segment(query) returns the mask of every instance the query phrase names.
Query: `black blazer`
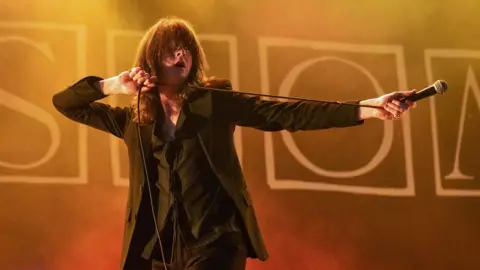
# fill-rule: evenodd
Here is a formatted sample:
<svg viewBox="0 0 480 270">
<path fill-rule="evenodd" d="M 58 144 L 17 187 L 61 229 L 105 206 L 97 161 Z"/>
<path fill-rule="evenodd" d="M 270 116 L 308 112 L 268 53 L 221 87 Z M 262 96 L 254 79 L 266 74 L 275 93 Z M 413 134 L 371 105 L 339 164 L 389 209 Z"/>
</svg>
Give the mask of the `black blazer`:
<svg viewBox="0 0 480 270">
<path fill-rule="evenodd" d="M 249 257 L 265 260 L 269 257 L 257 223 L 249 192 L 243 175 L 234 145 L 234 126 L 251 127 L 266 131 L 275 131 L 286 130 L 290 132 L 352 126 L 361 124 L 357 107 L 329 103 L 264 101 L 258 98 L 232 92 L 213 92 L 199 91 L 191 93 L 186 101 L 190 111 L 190 117 L 194 117 L 200 127 L 197 135 L 210 164 L 226 191 L 234 201 L 242 217 L 252 247 L 249 252 Z M 130 180 L 123 242 L 121 266 L 122 270 L 128 256 L 145 181 L 138 141 L 136 125 L 133 121 L 131 108 L 112 107 L 96 101 L 105 97 L 102 92 L 94 88 L 93 84 L 102 78 L 91 76 L 83 79 L 53 96 L 53 104 L 60 113 L 72 120 L 112 134 L 117 137 L 123 139 L 128 149 L 130 172 Z M 154 123 L 141 127 L 141 136 L 147 160 L 153 158 L 150 147 Z M 213 86 L 231 89 L 229 80 L 218 80 Z"/>
</svg>

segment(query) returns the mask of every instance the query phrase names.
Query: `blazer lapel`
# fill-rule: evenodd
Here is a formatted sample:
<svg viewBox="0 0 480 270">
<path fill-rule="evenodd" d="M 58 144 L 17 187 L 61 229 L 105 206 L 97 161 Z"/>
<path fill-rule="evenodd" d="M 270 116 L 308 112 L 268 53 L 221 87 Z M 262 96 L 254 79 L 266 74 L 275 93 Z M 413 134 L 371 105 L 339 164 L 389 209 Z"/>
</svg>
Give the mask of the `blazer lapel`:
<svg viewBox="0 0 480 270">
<path fill-rule="evenodd" d="M 196 131 L 206 140 L 205 136 L 208 136 L 208 132 L 209 128 L 207 128 L 208 125 L 212 116 L 212 98 L 210 92 L 200 91 L 197 90 L 189 95 L 186 101 L 188 110 L 184 112 L 188 114 L 189 122 L 193 124 Z"/>
<path fill-rule="evenodd" d="M 201 121 L 205 123 L 209 121 L 211 117 L 212 109 L 212 100 L 211 93 L 209 92 L 197 90 L 189 94 L 186 101 L 188 105 L 190 115 Z"/>
<path fill-rule="evenodd" d="M 193 125 L 202 146 L 207 156 L 210 156 L 212 152 L 211 149 L 211 129 L 209 126 L 212 115 L 212 97 L 210 92 L 197 90 L 188 95 L 186 102 L 187 102 L 188 112 L 184 112 L 188 114 L 189 122 Z"/>
</svg>

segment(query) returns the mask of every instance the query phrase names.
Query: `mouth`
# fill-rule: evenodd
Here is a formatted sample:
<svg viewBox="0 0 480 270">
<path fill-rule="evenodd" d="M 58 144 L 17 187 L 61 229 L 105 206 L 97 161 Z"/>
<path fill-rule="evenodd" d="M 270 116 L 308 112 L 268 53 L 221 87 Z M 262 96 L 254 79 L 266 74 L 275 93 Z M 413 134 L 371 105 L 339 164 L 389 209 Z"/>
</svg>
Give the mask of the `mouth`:
<svg viewBox="0 0 480 270">
<path fill-rule="evenodd" d="M 185 68 L 185 63 L 181 61 L 179 62 L 177 62 L 174 66 L 178 68 Z"/>
</svg>

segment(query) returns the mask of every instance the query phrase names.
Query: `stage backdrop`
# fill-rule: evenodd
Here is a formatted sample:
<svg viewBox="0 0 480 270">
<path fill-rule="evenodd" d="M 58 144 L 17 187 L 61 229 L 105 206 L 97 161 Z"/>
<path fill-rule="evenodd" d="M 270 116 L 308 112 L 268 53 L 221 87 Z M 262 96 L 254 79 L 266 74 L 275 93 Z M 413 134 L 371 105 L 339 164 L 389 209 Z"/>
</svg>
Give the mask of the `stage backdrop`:
<svg viewBox="0 0 480 270">
<path fill-rule="evenodd" d="M 128 169 L 125 148 L 121 141 L 109 135 L 71 122 L 56 112 L 51 103 L 52 95 L 87 75 L 109 77 L 131 68 L 135 49 L 143 32 L 162 16 L 175 15 L 191 21 L 197 30 L 211 66 L 209 75 L 230 78 L 236 90 L 331 100 L 351 100 L 375 97 L 394 90 L 421 89 L 441 78 L 449 83 L 447 94 L 422 101 L 402 121 L 386 122 L 372 120 L 359 127 L 295 133 L 267 133 L 245 128 L 236 129 L 236 143 L 264 237 L 271 256 L 268 262 L 248 261 L 248 269 L 406 270 L 479 269 L 480 265 L 480 143 L 480 3 L 476 1 L 323 1 L 313 0 L 291 1 L 265 0 L 133 1 L 121 0 L 51 1 L 1 1 L 0 9 L 0 270 L 118 269 L 126 199 Z M 121 106 L 128 105 L 128 97 L 108 97 L 104 102 Z"/>
</svg>

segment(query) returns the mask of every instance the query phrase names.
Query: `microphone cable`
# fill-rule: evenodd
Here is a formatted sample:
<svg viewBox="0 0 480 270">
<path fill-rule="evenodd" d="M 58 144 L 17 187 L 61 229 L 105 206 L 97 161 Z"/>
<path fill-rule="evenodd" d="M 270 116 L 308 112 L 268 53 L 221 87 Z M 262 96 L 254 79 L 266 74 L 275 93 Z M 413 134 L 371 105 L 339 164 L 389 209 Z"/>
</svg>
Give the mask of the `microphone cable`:
<svg viewBox="0 0 480 270">
<path fill-rule="evenodd" d="M 363 107 L 379 109 L 383 109 L 383 107 L 379 106 L 359 104 L 357 103 L 351 103 L 335 101 L 329 101 L 310 99 L 305 98 L 293 97 L 282 96 L 278 95 L 264 94 L 249 92 L 244 92 L 232 90 L 216 88 L 193 86 L 195 87 L 189 87 L 187 88 L 200 90 L 207 91 L 226 92 L 234 94 L 242 94 L 254 96 L 265 97 L 284 99 L 291 100 L 311 102 L 324 103 L 343 105 L 347 105 L 357 107 Z"/>
</svg>

